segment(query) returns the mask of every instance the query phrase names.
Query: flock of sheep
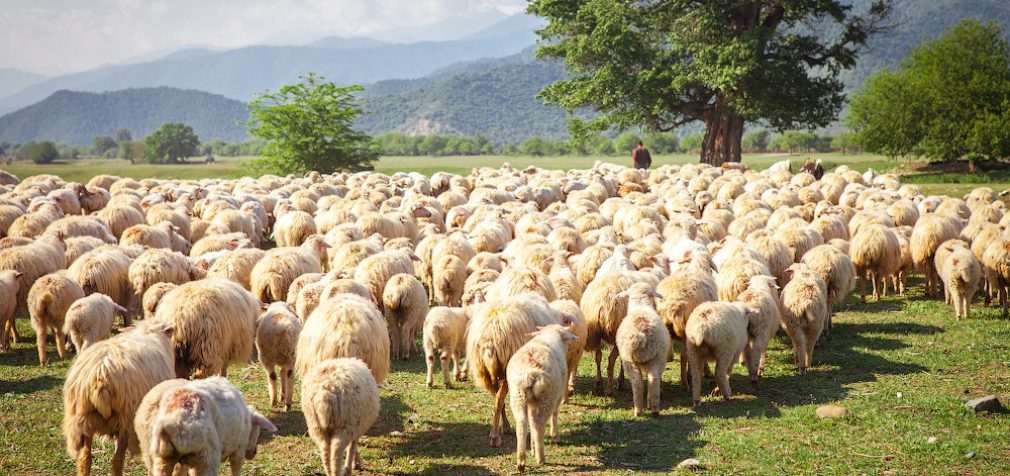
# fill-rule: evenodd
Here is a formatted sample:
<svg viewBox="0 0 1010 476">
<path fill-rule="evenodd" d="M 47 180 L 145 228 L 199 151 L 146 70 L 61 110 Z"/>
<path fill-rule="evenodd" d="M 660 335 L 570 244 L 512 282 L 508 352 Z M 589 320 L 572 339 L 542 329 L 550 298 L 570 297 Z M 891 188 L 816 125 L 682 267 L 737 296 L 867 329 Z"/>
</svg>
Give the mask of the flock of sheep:
<svg viewBox="0 0 1010 476">
<path fill-rule="evenodd" d="M 254 457 L 260 431 L 277 431 L 226 378 L 229 365 L 250 362 L 255 345 L 273 404 L 291 410 L 294 380 L 301 381 L 300 405 L 328 476 L 348 474 L 359 460 L 355 444 L 380 414 L 379 392 L 393 360 L 424 353 L 429 388 L 440 364 L 444 386 L 468 379 L 494 396 L 490 446 L 500 446 L 507 402 L 515 421 L 518 468 L 523 470 L 530 441 L 536 462 L 543 463 L 545 426 L 556 436 L 558 408 L 574 392 L 577 366 L 583 352 L 595 352 L 597 390 L 611 394 L 616 360 L 630 380 L 635 414 L 660 412 L 660 378 L 668 361 L 679 353 L 681 382 L 689 387 L 695 406 L 701 402 L 703 376 L 713 375 L 719 395 L 731 399 L 729 376 L 736 361 L 744 363 L 752 383 L 761 377 L 768 342 L 781 328 L 792 342 L 799 373 L 812 366 L 817 343 L 830 346 L 831 313 L 862 280 L 879 300 L 889 287 L 902 294 L 909 271 L 922 271 L 929 295 L 945 294 L 957 317 L 966 317 L 977 290 L 999 298 L 1006 314 L 1010 266 L 1009 215 L 991 189 L 979 188 L 962 199 L 927 196 L 893 176 L 838 168 L 818 179 L 783 162 L 759 173 L 740 166 L 671 165 L 644 172 L 601 162 L 589 170 L 479 169 L 467 176 L 369 173 L 188 181 L 95 177 L 84 186 L 51 176 L 16 177 L 0 172 L 0 352 L 18 338 L 15 317 L 27 313 L 37 336 L 39 362 L 46 365 L 49 332 L 61 359 L 71 344 L 77 353 L 64 383 L 63 434 L 80 476 L 91 472 L 93 437 L 105 435 L 117 440 L 112 473 L 121 475 L 127 451 L 141 456 L 149 474 L 168 475 L 179 464 L 201 474 L 215 474 L 224 459 L 237 476 L 244 460 Z M 603 348 L 610 347 L 606 381 L 602 376 Z"/>
</svg>

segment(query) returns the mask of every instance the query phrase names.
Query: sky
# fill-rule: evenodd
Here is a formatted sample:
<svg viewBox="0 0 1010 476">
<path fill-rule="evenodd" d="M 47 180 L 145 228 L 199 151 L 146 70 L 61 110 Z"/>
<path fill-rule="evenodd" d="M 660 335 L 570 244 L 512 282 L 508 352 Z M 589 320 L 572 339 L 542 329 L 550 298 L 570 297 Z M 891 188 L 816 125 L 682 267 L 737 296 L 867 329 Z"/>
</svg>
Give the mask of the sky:
<svg viewBox="0 0 1010 476">
<path fill-rule="evenodd" d="M 397 41 L 436 40 L 452 34 L 453 28 L 430 28 L 434 24 L 466 25 L 468 19 L 488 21 L 496 15 L 520 13 L 524 8 L 525 0 L 0 0 L 0 68 L 12 68 L 50 75 L 86 70 L 103 65 L 141 60 L 187 47 L 233 48 L 255 44 L 298 44 L 329 36 L 368 36 Z"/>
</svg>

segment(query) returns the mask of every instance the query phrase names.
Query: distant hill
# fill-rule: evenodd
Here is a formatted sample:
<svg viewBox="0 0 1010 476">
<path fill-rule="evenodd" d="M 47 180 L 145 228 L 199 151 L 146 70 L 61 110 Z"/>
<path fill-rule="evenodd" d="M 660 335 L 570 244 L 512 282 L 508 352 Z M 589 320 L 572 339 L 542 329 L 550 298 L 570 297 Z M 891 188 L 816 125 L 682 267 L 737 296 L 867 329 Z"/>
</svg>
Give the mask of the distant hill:
<svg viewBox="0 0 1010 476">
<path fill-rule="evenodd" d="M 351 37 L 329 36 L 305 45 L 312 47 L 336 49 L 365 49 L 389 45 L 388 43 L 369 38 L 361 37 Z"/>
<path fill-rule="evenodd" d="M 122 127 L 130 130 L 133 137 L 141 138 L 168 122 L 183 122 L 192 126 L 202 141 L 217 139 L 229 141 L 243 141 L 246 137 L 247 106 L 242 102 L 199 91 L 163 87 L 124 90 L 97 94 L 85 92 L 58 91 L 43 101 L 0 118 L 0 141 L 20 143 L 41 139 L 79 145 L 91 145 L 95 136 L 112 134 Z"/>
<path fill-rule="evenodd" d="M 4 68 L 0 68 L 0 97 L 6 96 L 18 92 L 29 86 L 41 82 L 47 78 L 41 75 L 15 69 Z"/>
</svg>

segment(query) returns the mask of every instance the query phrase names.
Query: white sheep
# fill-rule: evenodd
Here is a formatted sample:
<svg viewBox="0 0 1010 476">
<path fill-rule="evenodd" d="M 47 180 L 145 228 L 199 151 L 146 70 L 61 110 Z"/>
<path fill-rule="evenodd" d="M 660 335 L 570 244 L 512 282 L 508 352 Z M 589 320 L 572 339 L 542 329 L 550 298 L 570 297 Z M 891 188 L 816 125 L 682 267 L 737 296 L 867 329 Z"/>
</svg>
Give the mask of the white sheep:
<svg viewBox="0 0 1010 476">
<path fill-rule="evenodd" d="M 293 393 L 294 370 L 298 339 L 302 328 L 302 323 L 285 302 L 278 301 L 271 304 L 257 319 L 255 342 L 260 362 L 267 374 L 268 391 L 272 405 L 279 405 L 283 402 L 285 410 L 290 410 Z M 277 387 L 278 381 L 276 367 L 280 369 L 280 393 Z"/>
<path fill-rule="evenodd" d="M 10 344 L 7 329 L 14 326 L 15 312 L 18 301 L 17 297 L 20 286 L 20 282 L 23 275 L 20 271 L 12 270 L 2 270 L 0 273 L 0 351 L 8 351 Z"/>
<path fill-rule="evenodd" d="M 109 297 L 103 294 L 96 293 L 76 300 L 66 311 L 63 327 L 63 331 L 70 339 L 76 349 L 78 354 L 91 345 L 97 342 L 108 338 L 112 333 L 115 314 L 124 315 L 128 313 L 127 309 L 117 304 Z"/>
<path fill-rule="evenodd" d="M 296 371 L 302 378 L 316 365 L 324 360 L 342 357 L 354 357 L 364 361 L 379 384 L 384 382 L 390 366 L 390 339 L 385 320 L 382 314 L 371 300 L 354 294 L 345 294 L 337 295 L 323 301 L 311 314 L 304 324 L 298 341 L 296 359 Z"/>
<path fill-rule="evenodd" d="M 628 300 L 628 310 L 616 333 L 616 346 L 619 352 L 625 372 L 630 377 L 636 417 L 647 409 L 654 415 L 659 414 L 661 377 L 671 345 L 669 332 L 655 309 L 655 298 L 660 297 L 648 283 L 637 283 L 617 296 Z"/>
<path fill-rule="evenodd" d="M 827 322 L 828 315 L 827 300 L 827 285 L 817 274 L 800 262 L 789 267 L 793 278 L 781 291 L 782 311 L 782 325 L 792 341 L 795 353 L 795 363 L 801 375 L 812 365 L 814 347 Z"/>
<path fill-rule="evenodd" d="M 65 343 L 64 324 L 67 311 L 74 302 L 85 296 L 84 290 L 73 280 L 66 277 L 64 273 L 52 273 L 44 276 L 35 281 L 28 294 L 28 307 L 31 318 L 32 327 L 36 334 L 39 362 L 41 366 L 45 366 L 47 362 L 45 347 L 47 333 L 52 329 L 58 354 L 61 359 L 65 357 Z"/>
<path fill-rule="evenodd" d="M 688 361 L 693 405 L 697 406 L 701 400 L 702 373 L 707 361 L 716 361 L 715 376 L 718 390 L 727 401 L 731 398 L 732 392 L 729 382 L 729 376 L 733 367 L 746 347 L 748 340 L 747 330 L 751 315 L 758 312 L 742 303 L 708 302 L 697 306 L 689 318 L 685 329 L 686 339 L 685 355 Z"/>
<path fill-rule="evenodd" d="M 391 277 L 385 286 L 382 297 L 382 305 L 390 334 L 392 358 L 409 359 L 412 350 L 414 349 L 417 331 L 423 327 L 424 320 L 429 310 L 427 294 L 421 282 L 411 274 L 401 273 Z"/>
<path fill-rule="evenodd" d="M 256 298 L 265 303 L 271 303 L 275 301 L 286 301 L 289 288 L 293 281 L 300 276 L 307 273 L 322 273 L 322 263 L 329 245 L 319 235 L 308 238 L 301 246 L 277 248 L 268 251 L 263 258 L 258 261 L 253 268 L 250 279 L 251 290 Z"/>
<path fill-rule="evenodd" d="M 460 367 L 459 362 L 465 350 L 467 326 L 469 322 L 469 317 L 464 309 L 460 307 L 455 308 L 438 306 L 430 309 L 424 321 L 423 330 L 423 347 L 426 359 L 427 370 L 426 383 L 429 388 L 433 387 L 434 383 L 433 377 L 436 357 L 441 363 L 444 384 L 447 388 L 451 387 L 449 372 L 449 360 L 452 359 L 453 371 L 456 381 L 465 380 L 465 369 Z"/>
</svg>

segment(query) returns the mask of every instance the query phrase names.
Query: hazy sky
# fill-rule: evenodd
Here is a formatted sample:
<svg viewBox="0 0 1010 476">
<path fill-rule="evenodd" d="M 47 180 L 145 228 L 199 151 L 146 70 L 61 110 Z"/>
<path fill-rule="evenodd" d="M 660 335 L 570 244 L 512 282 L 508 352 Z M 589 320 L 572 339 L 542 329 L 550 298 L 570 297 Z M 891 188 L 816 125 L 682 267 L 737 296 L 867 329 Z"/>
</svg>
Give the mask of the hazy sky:
<svg viewBox="0 0 1010 476">
<path fill-rule="evenodd" d="M 187 46 L 235 47 L 261 43 L 282 44 L 300 43 L 329 35 L 375 35 L 404 30 L 465 16 L 487 16 L 495 11 L 510 14 L 523 11 L 525 0 L 0 0 L 0 68 L 16 68 L 46 74 L 55 74 L 83 70 L 104 64 L 117 63 Z"/>
</svg>

